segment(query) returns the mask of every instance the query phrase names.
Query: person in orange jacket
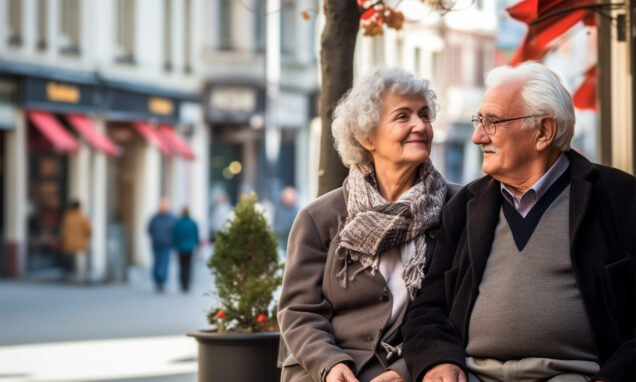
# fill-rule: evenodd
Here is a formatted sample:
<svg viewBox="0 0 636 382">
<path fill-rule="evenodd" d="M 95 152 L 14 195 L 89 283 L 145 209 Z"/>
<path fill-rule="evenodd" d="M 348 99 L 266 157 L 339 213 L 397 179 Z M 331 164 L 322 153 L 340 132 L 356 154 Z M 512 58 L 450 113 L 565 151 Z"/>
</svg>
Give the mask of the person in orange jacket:
<svg viewBox="0 0 636 382">
<path fill-rule="evenodd" d="M 73 277 L 74 281 L 84 282 L 87 281 L 88 260 L 88 253 L 92 228 L 89 218 L 81 211 L 81 203 L 77 200 L 72 200 L 62 219 L 61 234 L 62 250 L 64 254 L 72 259 Z"/>
</svg>

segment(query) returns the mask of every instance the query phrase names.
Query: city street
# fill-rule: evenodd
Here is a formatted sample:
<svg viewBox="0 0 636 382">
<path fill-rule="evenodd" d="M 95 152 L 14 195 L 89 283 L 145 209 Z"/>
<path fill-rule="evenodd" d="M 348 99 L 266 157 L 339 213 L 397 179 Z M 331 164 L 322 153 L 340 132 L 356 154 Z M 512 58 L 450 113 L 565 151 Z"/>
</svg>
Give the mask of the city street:
<svg viewBox="0 0 636 382">
<path fill-rule="evenodd" d="M 98 381 L 121 382 L 127 381 L 196 382 L 196 365 L 197 345 L 193 338 L 185 336 L 185 332 L 207 328 L 206 311 L 215 305 L 215 298 L 209 295 L 213 287 L 213 282 L 203 258 L 197 258 L 193 265 L 193 286 L 188 294 L 181 293 L 177 284 L 176 261 L 171 263 L 170 278 L 165 293 L 157 295 L 150 280 L 149 271 L 145 269 L 131 269 L 128 284 L 74 285 L 58 281 L 36 280 L 0 281 L 0 382 Z"/>
</svg>

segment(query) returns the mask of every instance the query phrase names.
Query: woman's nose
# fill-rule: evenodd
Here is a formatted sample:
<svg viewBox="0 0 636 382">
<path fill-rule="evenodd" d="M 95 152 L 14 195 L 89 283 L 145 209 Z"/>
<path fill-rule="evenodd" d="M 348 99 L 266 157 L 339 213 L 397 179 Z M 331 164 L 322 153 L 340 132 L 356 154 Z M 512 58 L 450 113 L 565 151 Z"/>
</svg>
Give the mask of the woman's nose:
<svg viewBox="0 0 636 382">
<path fill-rule="evenodd" d="M 431 124 L 430 123 L 429 121 L 425 121 L 418 117 L 416 117 L 412 129 L 414 131 L 422 132 L 426 130 L 427 125 Z"/>
</svg>

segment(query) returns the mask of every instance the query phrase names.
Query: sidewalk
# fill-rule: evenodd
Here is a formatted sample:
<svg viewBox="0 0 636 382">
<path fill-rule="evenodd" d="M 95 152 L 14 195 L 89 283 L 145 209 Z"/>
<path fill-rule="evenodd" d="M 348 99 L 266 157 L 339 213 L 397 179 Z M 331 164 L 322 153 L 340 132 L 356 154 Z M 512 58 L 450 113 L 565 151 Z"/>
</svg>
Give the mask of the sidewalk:
<svg viewBox="0 0 636 382">
<path fill-rule="evenodd" d="M 131 270 L 128 284 L 100 285 L 76 285 L 47 281 L 0 281 L 0 382 L 104 381 L 115 382 L 143 382 L 148 381 L 171 382 L 195 382 L 197 346 L 195 339 L 184 336 L 186 332 L 208 327 L 206 312 L 216 304 L 211 294 L 213 283 L 203 259 L 196 259 L 193 271 L 193 283 L 190 293 L 184 294 L 178 290 L 175 263 L 171 264 L 170 280 L 164 294 L 156 294 L 150 280 L 148 270 Z"/>
</svg>

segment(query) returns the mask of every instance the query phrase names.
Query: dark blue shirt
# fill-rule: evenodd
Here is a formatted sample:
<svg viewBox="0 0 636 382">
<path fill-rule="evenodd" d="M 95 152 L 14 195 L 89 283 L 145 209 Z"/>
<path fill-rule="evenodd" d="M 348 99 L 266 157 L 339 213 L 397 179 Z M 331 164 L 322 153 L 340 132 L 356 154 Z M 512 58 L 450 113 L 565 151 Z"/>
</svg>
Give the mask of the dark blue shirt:
<svg viewBox="0 0 636 382">
<path fill-rule="evenodd" d="M 147 230 L 151 238 L 153 248 L 169 248 L 173 246 L 172 238 L 172 234 L 176 219 L 172 214 L 158 213 L 154 215 L 149 224 Z"/>
</svg>

